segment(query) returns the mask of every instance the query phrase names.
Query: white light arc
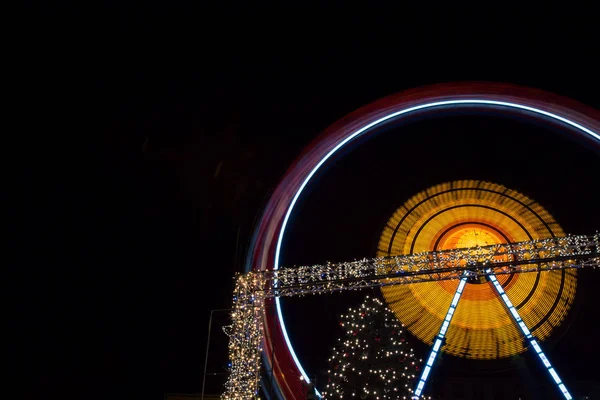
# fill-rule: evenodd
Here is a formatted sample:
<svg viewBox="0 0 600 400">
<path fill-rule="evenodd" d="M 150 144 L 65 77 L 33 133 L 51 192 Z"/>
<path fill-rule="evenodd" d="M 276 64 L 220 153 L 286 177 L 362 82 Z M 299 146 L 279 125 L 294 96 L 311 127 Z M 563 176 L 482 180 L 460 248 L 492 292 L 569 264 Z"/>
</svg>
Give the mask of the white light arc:
<svg viewBox="0 0 600 400">
<path fill-rule="evenodd" d="M 407 108 L 387 115 L 360 128 L 343 140 L 324 156 L 310 172 L 302 183 L 292 199 L 283 221 L 277 242 L 274 259 L 274 269 L 279 269 L 279 264 L 281 247 L 284 235 L 290 216 L 299 197 L 308 183 L 320 168 L 331 156 L 348 143 L 365 132 L 374 127 L 399 116 L 421 110 L 444 106 L 463 105 L 483 105 L 503 107 L 532 112 L 559 121 L 579 130 L 594 139 L 600 142 L 600 135 L 584 126 L 559 115 L 540 109 L 516 103 L 502 101 L 479 99 L 462 99 L 460 100 L 452 100 L 433 102 Z M 297 357 L 289 339 L 283 318 L 279 296 L 275 299 L 278 318 L 287 347 L 295 363 L 303 378 L 308 382 L 311 382 Z M 316 393 L 320 396 L 319 392 Z"/>
</svg>

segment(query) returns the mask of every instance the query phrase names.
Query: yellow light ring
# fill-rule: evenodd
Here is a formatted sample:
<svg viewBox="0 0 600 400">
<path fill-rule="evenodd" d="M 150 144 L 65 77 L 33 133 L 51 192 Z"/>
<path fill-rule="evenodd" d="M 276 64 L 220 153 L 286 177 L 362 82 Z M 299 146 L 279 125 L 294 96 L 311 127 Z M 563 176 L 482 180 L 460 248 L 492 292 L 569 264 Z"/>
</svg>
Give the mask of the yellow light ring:
<svg viewBox="0 0 600 400">
<path fill-rule="evenodd" d="M 381 235 L 378 247 L 378 256 L 405 254 L 443 249 L 564 236 L 562 228 L 542 206 L 520 193 L 490 182 L 464 180 L 446 183 L 430 188 L 412 197 L 395 212 L 386 225 Z M 506 357 L 524 351 L 521 335 L 489 282 L 483 281 L 467 283 L 447 336 L 447 342 L 442 351 L 455 355 L 469 358 L 484 359 Z M 564 320 L 573 302 L 576 288 L 576 270 L 498 276 L 499 280 L 507 294 L 534 335 L 543 341 Z M 458 284 L 456 281 L 438 281 L 405 286 L 389 286 L 382 289 L 383 295 L 396 315 L 414 335 L 426 343 L 431 344 L 441 325 Z"/>
</svg>

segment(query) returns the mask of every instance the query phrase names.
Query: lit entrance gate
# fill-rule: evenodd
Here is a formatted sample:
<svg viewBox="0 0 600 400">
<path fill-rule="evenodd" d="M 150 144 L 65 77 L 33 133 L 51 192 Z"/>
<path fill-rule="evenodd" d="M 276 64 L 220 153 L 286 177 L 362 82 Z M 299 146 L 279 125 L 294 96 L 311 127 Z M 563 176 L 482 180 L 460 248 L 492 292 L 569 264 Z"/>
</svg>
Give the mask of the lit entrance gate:
<svg viewBox="0 0 600 400">
<path fill-rule="evenodd" d="M 496 277 L 500 275 L 547 271 L 572 268 L 595 268 L 600 266 L 600 234 L 591 236 L 573 236 L 496 245 L 429 252 L 400 256 L 385 257 L 288 269 L 254 271 L 237 276 L 233 299 L 232 325 L 227 329 L 229 340 L 230 373 L 222 399 L 250 399 L 258 397 L 263 336 L 263 315 L 266 299 L 288 296 L 331 293 L 340 291 L 445 280 L 460 280 L 459 284 L 417 385 L 412 398 L 418 399 L 422 394 L 438 353 L 443 345 L 445 335 L 468 278 L 487 277 L 528 342 L 540 359 L 565 399 L 572 399 L 566 387 L 510 301 Z"/>
</svg>

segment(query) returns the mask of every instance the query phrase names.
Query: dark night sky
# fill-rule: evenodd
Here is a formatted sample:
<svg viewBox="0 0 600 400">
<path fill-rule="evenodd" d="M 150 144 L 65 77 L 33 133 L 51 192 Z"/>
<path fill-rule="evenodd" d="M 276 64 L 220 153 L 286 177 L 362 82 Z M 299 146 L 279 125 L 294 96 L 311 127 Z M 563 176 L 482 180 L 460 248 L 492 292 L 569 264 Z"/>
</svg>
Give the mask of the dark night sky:
<svg viewBox="0 0 600 400">
<path fill-rule="evenodd" d="M 21 151 L 6 171 L 8 249 L 12 250 L 5 281 L 10 380 L 22 398 L 159 399 L 169 392 L 192 393 L 201 389 L 209 310 L 229 307 L 233 271 L 240 270 L 252 225 L 267 197 L 291 162 L 318 133 L 344 115 L 383 96 L 426 84 L 462 80 L 485 80 L 516 83 L 548 90 L 600 109 L 597 67 L 586 58 L 599 50 L 590 9 L 501 9 L 500 4 L 477 10 L 393 9 L 243 9 L 232 3 L 217 6 L 105 3 L 92 9 L 72 5 L 28 6 L 22 31 L 15 33 L 18 95 L 13 100 L 24 111 L 14 135 Z M 598 156 L 551 131 L 519 122 L 449 116 L 445 119 L 408 125 L 413 134 L 401 139 L 388 132 L 367 151 L 355 151 L 320 178 L 319 185 L 331 178 L 338 183 L 314 188 L 299 212 L 310 215 L 293 231 L 285 260 L 292 264 L 373 254 L 382 224 L 397 206 L 417 191 L 446 180 L 464 178 L 490 179 L 530 195 L 549 209 L 568 232 L 587 233 L 600 227 L 596 209 Z M 452 168 L 444 168 L 439 148 L 414 153 L 410 148 L 422 148 L 430 132 L 461 158 Z M 210 370 L 221 372 L 224 344 L 216 327 Z M 510 140 L 499 143 L 489 135 L 475 140 L 474 132 L 493 130 L 501 133 L 505 127 Z M 521 170 L 548 170 L 542 179 L 522 179 Z M 352 202 L 336 209 L 336 188 Z M 349 234 L 347 227 L 364 230 L 364 237 Z M 208 380 L 210 392 L 218 391 L 218 379 Z M 309 239 L 319 221 L 327 221 L 326 226 Z M 388 197 L 366 195 L 383 187 Z M 569 347 L 560 342 L 560 357 L 567 357 Z M 579 346 L 568 357 L 582 361 Z M 590 317 L 581 330 L 595 327 Z M 508 151 L 482 154 L 484 148 Z M 309 306 L 297 305 L 300 316 Z M 545 142 L 536 139 L 544 135 L 553 138 Z M 499 154 L 510 154 L 508 164 Z"/>
</svg>

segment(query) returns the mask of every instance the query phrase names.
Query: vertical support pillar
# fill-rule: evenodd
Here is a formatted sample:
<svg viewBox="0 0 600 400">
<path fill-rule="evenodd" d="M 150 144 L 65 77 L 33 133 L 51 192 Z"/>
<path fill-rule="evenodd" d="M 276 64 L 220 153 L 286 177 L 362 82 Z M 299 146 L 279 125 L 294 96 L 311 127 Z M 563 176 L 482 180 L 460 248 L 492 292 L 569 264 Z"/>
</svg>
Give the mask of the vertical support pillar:
<svg viewBox="0 0 600 400">
<path fill-rule="evenodd" d="M 490 273 L 489 278 L 498 293 L 510 312 L 526 339 L 542 362 L 558 387 L 566 400 L 572 400 L 573 398 L 562 381 L 537 342 L 527 327 L 511 302 L 494 274 L 493 274 L 489 268 L 486 272 Z"/>
<path fill-rule="evenodd" d="M 230 362 L 229 377 L 225 385 L 226 390 L 222 396 L 223 400 L 254 399 L 259 396 L 259 388 L 263 332 L 262 318 L 264 307 L 264 293 L 256 289 L 264 287 L 264 282 L 262 275 L 252 274 L 248 274 L 237 277 L 233 301 L 232 323 L 226 330 L 229 336 L 229 356 Z"/>
<path fill-rule="evenodd" d="M 436 358 L 444 341 L 447 331 L 455 311 L 456 307 L 464 289 L 467 279 L 466 275 L 460 280 L 452 301 L 438 334 L 435 338 L 433 346 L 415 390 L 412 399 L 419 399 L 421 395 Z"/>
</svg>

